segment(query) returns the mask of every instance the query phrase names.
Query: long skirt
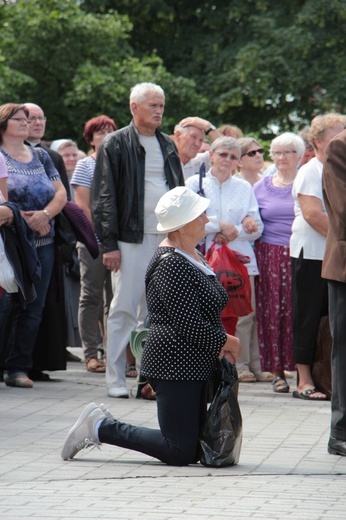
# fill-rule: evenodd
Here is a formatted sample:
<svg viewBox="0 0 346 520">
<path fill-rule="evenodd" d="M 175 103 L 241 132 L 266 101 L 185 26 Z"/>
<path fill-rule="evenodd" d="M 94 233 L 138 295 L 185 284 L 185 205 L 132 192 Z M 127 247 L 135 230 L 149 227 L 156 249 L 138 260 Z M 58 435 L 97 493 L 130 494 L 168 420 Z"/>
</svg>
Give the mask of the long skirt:
<svg viewBox="0 0 346 520">
<path fill-rule="evenodd" d="M 260 275 L 255 279 L 256 301 L 256 309 L 258 325 L 258 337 L 262 371 L 294 370 L 293 351 L 293 327 L 291 281 L 291 267 L 289 247 L 269 244 L 259 241 L 255 242 L 255 251 Z"/>
</svg>

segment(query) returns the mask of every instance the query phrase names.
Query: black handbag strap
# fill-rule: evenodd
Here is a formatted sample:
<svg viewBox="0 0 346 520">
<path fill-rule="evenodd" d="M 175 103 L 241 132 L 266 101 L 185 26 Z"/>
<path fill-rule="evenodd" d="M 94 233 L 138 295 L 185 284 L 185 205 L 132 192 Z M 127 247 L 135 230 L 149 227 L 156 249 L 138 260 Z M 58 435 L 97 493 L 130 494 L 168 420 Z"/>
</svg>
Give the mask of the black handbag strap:
<svg viewBox="0 0 346 520">
<path fill-rule="evenodd" d="M 205 197 L 204 191 L 203 188 L 203 178 L 204 178 L 206 174 L 206 170 L 205 163 L 203 162 L 200 167 L 199 170 L 199 186 L 198 195 Z"/>
<path fill-rule="evenodd" d="M 148 285 L 151 277 L 160 263 L 166 258 L 170 256 L 175 253 L 173 251 L 169 251 L 165 253 L 164 253 L 157 258 L 156 262 L 154 262 L 150 269 L 147 273 L 146 278 L 146 290 L 148 287 Z"/>
</svg>

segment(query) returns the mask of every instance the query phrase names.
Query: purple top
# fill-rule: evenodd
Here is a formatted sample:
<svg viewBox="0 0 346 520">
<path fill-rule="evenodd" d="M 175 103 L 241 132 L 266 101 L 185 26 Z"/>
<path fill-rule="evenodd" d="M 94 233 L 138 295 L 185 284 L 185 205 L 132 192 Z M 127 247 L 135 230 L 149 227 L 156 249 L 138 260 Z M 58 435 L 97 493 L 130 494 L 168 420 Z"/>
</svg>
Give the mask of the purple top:
<svg viewBox="0 0 346 520">
<path fill-rule="evenodd" d="M 8 172 L 4 157 L 1 152 L 0 154 L 0 178 L 7 178 L 8 176 Z"/>
<path fill-rule="evenodd" d="M 264 225 L 264 230 L 259 240 L 269 244 L 284 246 L 289 246 L 292 225 L 294 218 L 294 201 L 292 195 L 292 186 L 281 188 L 274 186 L 272 176 L 265 177 L 254 185 L 254 191 L 258 202 L 261 218 Z"/>
</svg>

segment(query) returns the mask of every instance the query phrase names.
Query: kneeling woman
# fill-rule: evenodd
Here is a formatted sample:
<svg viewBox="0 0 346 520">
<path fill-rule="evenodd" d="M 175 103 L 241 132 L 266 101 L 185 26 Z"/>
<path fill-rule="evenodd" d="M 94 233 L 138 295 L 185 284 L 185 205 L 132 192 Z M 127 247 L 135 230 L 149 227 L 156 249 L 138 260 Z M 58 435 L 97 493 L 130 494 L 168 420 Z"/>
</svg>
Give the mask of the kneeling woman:
<svg viewBox="0 0 346 520">
<path fill-rule="evenodd" d="M 225 332 L 220 317 L 221 310 L 227 303 L 227 294 L 196 247 L 205 235 L 205 224 L 209 221 L 204 213 L 210 201 L 199 196 L 186 187 L 177 187 L 165 194 L 160 200 L 155 210 L 159 223 L 157 227 L 159 231 L 167 234 L 154 255 L 149 265 L 146 277 L 150 328 L 142 359 L 142 372 L 148 379 L 157 395 L 157 405 L 159 430 L 129 425 L 112 418 L 107 410 L 102 410 L 92 403 L 86 407 L 66 438 L 61 455 L 64 460 L 72 458 L 84 447 L 106 443 L 141 452 L 156 458 L 167 464 L 181 466 L 199 461 L 199 435 L 206 418 L 207 403 L 206 386 L 213 372 L 217 356 L 225 356 L 234 364 L 239 357 L 241 349 L 239 340 Z"/>
</svg>

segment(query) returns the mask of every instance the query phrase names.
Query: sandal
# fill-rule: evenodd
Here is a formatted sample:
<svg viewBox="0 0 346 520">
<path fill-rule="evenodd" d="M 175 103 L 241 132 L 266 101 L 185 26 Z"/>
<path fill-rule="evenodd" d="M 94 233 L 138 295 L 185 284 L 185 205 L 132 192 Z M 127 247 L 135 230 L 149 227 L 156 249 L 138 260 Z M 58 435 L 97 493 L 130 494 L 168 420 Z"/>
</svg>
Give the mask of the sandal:
<svg viewBox="0 0 346 520">
<path fill-rule="evenodd" d="M 278 376 L 272 382 L 273 391 L 277 393 L 288 393 L 289 391 L 289 386 L 286 380 L 282 377 Z"/>
<path fill-rule="evenodd" d="M 303 390 L 300 393 L 298 390 L 293 392 L 293 397 L 305 400 L 316 401 L 326 401 L 328 400 L 327 396 L 314 387 Z M 325 396 L 323 397 L 314 397 L 315 393 L 316 395 L 318 393 L 319 393 Z"/>
<path fill-rule="evenodd" d="M 96 358 L 90 358 L 86 361 L 86 365 L 87 371 L 95 373 L 105 373 L 106 369 L 106 367 L 104 363 Z"/>
<path fill-rule="evenodd" d="M 257 380 L 254 374 L 251 372 L 247 370 L 242 370 L 238 371 L 238 378 L 239 382 L 248 383 L 256 382 Z"/>
<path fill-rule="evenodd" d="M 255 376 L 257 381 L 260 382 L 272 382 L 274 378 L 274 375 L 270 372 L 264 371 L 266 372 L 254 372 L 254 376 Z"/>
<path fill-rule="evenodd" d="M 128 364 L 126 367 L 126 377 L 131 378 L 137 378 L 138 372 L 137 374 L 136 366 L 133 364 Z"/>
</svg>

